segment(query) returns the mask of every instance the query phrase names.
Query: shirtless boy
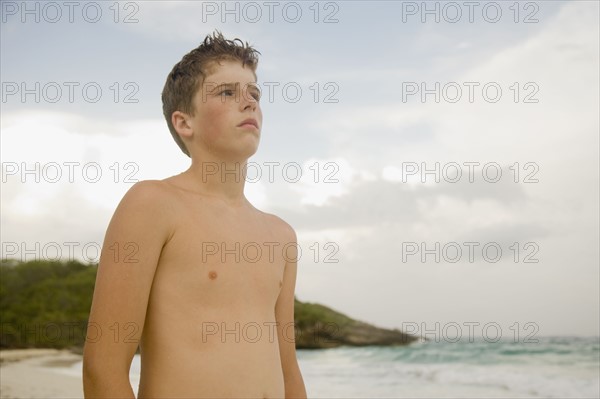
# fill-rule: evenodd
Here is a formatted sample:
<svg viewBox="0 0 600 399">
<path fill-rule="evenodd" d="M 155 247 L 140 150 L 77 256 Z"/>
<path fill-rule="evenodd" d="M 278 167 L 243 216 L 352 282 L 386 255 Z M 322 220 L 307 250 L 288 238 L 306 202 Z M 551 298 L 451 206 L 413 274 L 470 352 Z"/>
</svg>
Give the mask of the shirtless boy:
<svg viewBox="0 0 600 399">
<path fill-rule="evenodd" d="M 159 181 L 141 181 L 130 188 L 117 208 L 107 230 L 99 265 L 84 351 L 83 382 L 85 398 L 135 398 L 129 379 L 130 365 L 139 343 L 141 358 L 139 398 L 306 398 L 305 387 L 297 361 L 294 338 L 294 294 L 297 269 L 295 231 L 279 217 L 256 210 L 244 196 L 244 165 L 258 149 L 262 120 L 256 74 L 257 51 L 240 40 L 229 41 L 217 31 L 183 58 L 169 74 L 163 92 L 163 109 L 170 130 L 178 145 L 191 159 L 191 167 L 181 174 Z"/>
</svg>

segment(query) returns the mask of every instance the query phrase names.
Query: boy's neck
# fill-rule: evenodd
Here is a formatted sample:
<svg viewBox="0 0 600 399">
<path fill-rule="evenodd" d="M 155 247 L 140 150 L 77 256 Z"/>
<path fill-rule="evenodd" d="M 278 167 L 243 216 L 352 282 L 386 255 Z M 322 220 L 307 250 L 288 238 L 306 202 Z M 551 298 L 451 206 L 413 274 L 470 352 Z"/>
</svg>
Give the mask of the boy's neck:
<svg viewBox="0 0 600 399">
<path fill-rule="evenodd" d="M 244 193 L 247 160 L 235 161 L 231 160 L 227 161 L 222 160 L 218 161 L 202 161 L 192 160 L 192 165 L 185 173 L 189 175 L 194 186 L 194 190 L 206 195 L 221 199 L 232 205 L 237 205 L 246 204 L 247 200 Z"/>
</svg>

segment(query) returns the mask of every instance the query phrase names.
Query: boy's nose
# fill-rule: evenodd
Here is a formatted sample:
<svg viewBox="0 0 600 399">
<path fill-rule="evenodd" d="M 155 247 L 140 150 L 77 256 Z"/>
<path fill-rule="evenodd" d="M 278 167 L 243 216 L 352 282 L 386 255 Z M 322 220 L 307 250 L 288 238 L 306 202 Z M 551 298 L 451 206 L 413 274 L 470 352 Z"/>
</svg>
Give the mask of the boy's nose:
<svg viewBox="0 0 600 399">
<path fill-rule="evenodd" d="M 249 107 L 252 109 L 256 109 L 258 105 L 258 101 L 247 91 L 243 91 L 241 98 L 241 104 L 243 109 L 247 109 Z"/>
</svg>

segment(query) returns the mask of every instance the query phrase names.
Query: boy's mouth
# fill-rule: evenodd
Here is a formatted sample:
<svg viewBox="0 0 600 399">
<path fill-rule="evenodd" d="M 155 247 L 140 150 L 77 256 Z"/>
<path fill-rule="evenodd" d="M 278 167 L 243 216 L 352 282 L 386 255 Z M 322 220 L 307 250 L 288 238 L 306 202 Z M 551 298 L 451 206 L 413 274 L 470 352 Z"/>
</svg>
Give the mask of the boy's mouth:
<svg viewBox="0 0 600 399">
<path fill-rule="evenodd" d="M 254 128 L 258 130 L 259 128 L 257 120 L 250 118 L 241 122 L 238 126 L 238 127 L 247 128 Z"/>
</svg>

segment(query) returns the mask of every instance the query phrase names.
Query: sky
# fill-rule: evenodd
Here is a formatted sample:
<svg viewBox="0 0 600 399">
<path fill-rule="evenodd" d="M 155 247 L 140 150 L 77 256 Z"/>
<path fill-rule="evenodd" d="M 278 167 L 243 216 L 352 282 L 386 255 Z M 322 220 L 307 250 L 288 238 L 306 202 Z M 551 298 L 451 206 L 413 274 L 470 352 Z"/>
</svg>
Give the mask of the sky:
<svg viewBox="0 0 600 399">
<path fill-rule="evenodd" d="M 122 1 L 74 2 L 1 1 L 1 226 L 2 256 L 24 260 L 67 258 L 96 261 L 108 222 L 122 196 L 136 181 L 169 177 L 186 170 L 190 162 L 173 141 L 163 117 L 160 93 L 171 67 L 215 29 L 253 44 L 261 52 L 258 75 L 264 119 L 259 150 L 250 160 L 257 175 L 246 184 L 246 196 L 259 209 L 280 216 L 296 230 L 301 251 L 295 294 L 300 301 L 321 303 L 363 321 L 441 340 L 461 337 L 524 339 L 528 337 L 560 335 L 599 336 L 599 3 L 595 1 L 402 2 L 398 1 L 279 2 Z"/>
</svg>

